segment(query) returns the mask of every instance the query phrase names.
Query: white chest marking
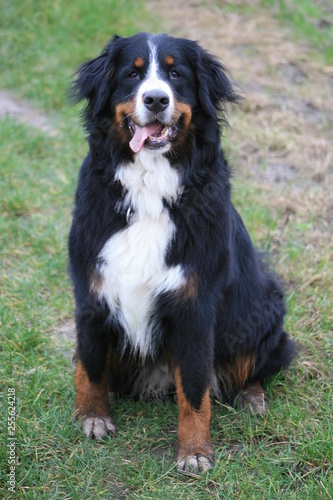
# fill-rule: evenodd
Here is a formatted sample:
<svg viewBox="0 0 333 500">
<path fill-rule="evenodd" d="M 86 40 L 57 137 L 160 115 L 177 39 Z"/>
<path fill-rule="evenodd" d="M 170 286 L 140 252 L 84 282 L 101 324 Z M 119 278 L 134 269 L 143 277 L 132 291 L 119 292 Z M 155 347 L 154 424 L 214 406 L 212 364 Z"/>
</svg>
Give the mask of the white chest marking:
<svg viewBox="0 0 333 500">
<path fill-rule="evenodd" d="M 157 294 L 178 289 L 186 283 L 181 266 L 167 267 L 165 263 L 166 252 L 174 236 L 175 228 L 168 211 L 163 204 L 163 198 L 168 201 L 176 200 L 180 192 L 178 173 L 161 154 L 157 154 L 144 148 L 136 157 L 135 163 L 121 166 L 118 170 L 116 177 L 127 191 L 123 204 L 125 209 L 131 206 L 133 213 L 128 226 L 111 237 L 104 246 L 99 256 L 102 262 L 97 269 L 103 281 L 98 297 L 106 300 L 112 315 L 116 316 L 124 328 L 128 339 L 133 349 L 139 351 L 143 357 L 149 353 L 153 354 L 152 333 L 159 327 L 155 312 Z"/>
</svg>

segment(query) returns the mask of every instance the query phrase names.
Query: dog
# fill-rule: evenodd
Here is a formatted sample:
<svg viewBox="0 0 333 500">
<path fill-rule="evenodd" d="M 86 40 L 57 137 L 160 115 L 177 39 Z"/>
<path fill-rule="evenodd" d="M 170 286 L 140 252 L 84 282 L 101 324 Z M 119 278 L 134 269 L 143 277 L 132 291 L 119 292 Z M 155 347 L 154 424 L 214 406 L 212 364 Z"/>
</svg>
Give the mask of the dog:
<svg viewBox="0 0 333 500">
<path fill-rule="evenodd" d="M 109 393 L 146 398 L 159 398 L 175 392 L 179 410 L 177 459 L 179 470 L 204 472 L 214 464 L 214 453 L 210 436 L 211 398 L 234 400 L 259 412 L 267 410 L 268 398 L 261 384 L 262 380 L 289 366 L 296 352 L 295 344 L 284 331 L 283 322 L 286 311 L 283 290 L 279 281 L 268 269 L 254 247 L 241 219 L 230 200 L 230 171 L 221 147 L 221 130 L 226 124 L 226 105 L 240 100 L 235 85 L 222 63 L 196 42 L 161 34 L 140 33 L 127 38 L 113 36 L 99 56 L 83 64 L 77 72 L 71 88 L 75 101 L 86 100 L 83 118 L 89 144 L 89 151 L 80 170 L 69 240 L 69 266 L 76 301 L 77 361 L 75 376 L 76 394 L 76 414 L 82 420 L 85 435 L 99 439 L 116 431 L 110 415 Z"/>
</svg>

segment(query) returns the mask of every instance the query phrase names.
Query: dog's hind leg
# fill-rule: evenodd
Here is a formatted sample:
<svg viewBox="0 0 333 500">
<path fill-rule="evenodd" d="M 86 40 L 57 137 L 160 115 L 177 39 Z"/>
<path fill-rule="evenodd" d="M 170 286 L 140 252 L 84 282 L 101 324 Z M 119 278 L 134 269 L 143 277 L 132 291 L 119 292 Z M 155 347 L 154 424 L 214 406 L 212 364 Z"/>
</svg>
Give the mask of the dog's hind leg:
<svg viewBox="0 0 333 500">
<path fill-rule="evenodd" d="M 260 382 L 268 377 L 276 374 L 281 370 L 289 366 L 297 352 L 298 347 L 296 343 L 290 339 L 286 332 L 283 331 L 280 337 L 277 345 L 271 352 L 265 353 L 264 359 L 257 359 L 256 368 L 251 379 L 239 393 L 235 401 L 238 406 L 245 407 L 249 407 L 252 412 L 263 415 L 268 412 L 270 401 L 268 396 Z"/>
<path fill-rule="evenodd" d="M 242 390 L 239 393 L 235 400 L 235 405 L 241 408 L 249 408 L 253 414 L 265 415 L 269 409 L 270 401 L 269 397 L 259 381 L 256 381 L 249 384 Z"/>
</svg>

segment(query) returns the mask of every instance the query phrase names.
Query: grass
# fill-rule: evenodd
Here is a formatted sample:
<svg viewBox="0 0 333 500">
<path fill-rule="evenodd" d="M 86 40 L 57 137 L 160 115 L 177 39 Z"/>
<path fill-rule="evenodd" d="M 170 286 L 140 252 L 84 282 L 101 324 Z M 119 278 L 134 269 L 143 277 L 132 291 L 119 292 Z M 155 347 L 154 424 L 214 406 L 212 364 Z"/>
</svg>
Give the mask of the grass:
<svg viewBox="0 0 333 500">
<path fill-rule="evenodd" d="M 333 64 L 333 6 L 330 1 L 296 0 L 262 0 L 263 5 L 273 6 L 278 19 L 292 28 L 293 32 L 301 38 L 306 38 L 317 50 L 316 52 L 320 51 L 327 64 Z"/>
<path fill-rule="evenodd" d="M 228 11 L 255 16 L 260 11 L 269 9 L 271 14 L 281 21 L 281 24 L 292 32 L 292 36 L 297 37 L 299 41 L 306 39 L 315 49 L 313 52 L 313 58 L 323 58 L 327 65 L 333 65 L 333 6 L 330 0 L 317 1 L 319 0 L 237 0 L 235 1 L 222 3 L 222 8 Z"/>
<path fill-rule="evenodd" d="M 114 406 L 113 417 L 118 429 L 117 438 L 99 443 L 86 440 L 73 416 L 74 400 L 73 369 L 58 334 L 58 328 L 73 317 L 73 299 L 67 273 L 67 240 L 78 168 L 87 148 L 77 120 L 78 110 L 69 108 L 65 98 L 65 90 L 71 73 L 82 60 L 95 55 L 114 31 L 125 36 L 139 30 L 157 30 L 143 3 L 76 0 L 72 2 L 6 2 L 1 21 L 2 84 L 46 111 L 59 134 L 52 136 L 6 118 L 0 122 L 0 134 L 2 147 L 0 186 L 0 336 L 1 403 L 0 412 L 0 497 L 57 499 L 74 498 L 156 499 L 161 498 L 251 498 L 314 498 L 333 498 L 332 449 L 332 340 L 333 318 L 331 305 L 333 268 L 332 243 L 320 214 L 314 207 L 284 223 L 284 207 L 276 203 L 279 193 L 272 194 L 250 180 L 235 181 L 234 200 L 258 246 L 272 252 L 272 258 L 280 273 L 286 278 L 289 313 L 286 326 L 302 346 L 302 352 L 293 369 L 266 382 L 266 388 L 273 399 L 271 410 L 263 419 L 218 403 L 214 404 L 212 433 L 217 459 L 214 469 L 201 478 L 178 474 L 172 459 L 176 443 L 177 409 L 175 402 L 149 403 L 121 400 Z M 16 493 L 10 495 L 7 489 L 9 466 L 7 420 L 11 408 L 8 397 L 8 388 L 16 388 Z M 321 236 L 311 243 L 315 231 L 319 226 Z"/>
<path fill-rule="evenodd" d="M 0 68 L 2 73 L 2 85 L 10 89 L 16 89 L 23 95 L 34 101 L 40 106 L 54 110 L 62 109 L 66 104 L 66 93 L 67 79 L 79 63 L 99 53 L 108 39 L 115 33 L 122 35 L 130 35 L 143 28 L 152 28 L 147 14 L 143 25 L 142 19 L 143 1 L 139 0 L 137 3 L 113 0 L 96 2 L 92 5 L 90 1 L 74 2 L 69 6 L 62 0 L 28 0 L 24 2 L 4 0 L 2 11 L 1 49 L 2 61 Z"/>
</svg>

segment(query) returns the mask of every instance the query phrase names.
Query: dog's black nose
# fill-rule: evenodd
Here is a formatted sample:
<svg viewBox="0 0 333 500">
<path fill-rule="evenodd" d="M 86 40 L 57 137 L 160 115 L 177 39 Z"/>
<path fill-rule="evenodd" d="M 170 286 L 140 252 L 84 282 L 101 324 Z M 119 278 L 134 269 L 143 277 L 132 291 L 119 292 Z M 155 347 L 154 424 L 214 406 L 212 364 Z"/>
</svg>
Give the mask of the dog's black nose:
<svg viewBox="0 0 333 500">
<path fill-rule="evenodd" d="M 169 106 L 170 100 L 168 95 L 164 92 L 160 90 L 152 90 L 144 94 L 143 99 L 145 107 L 150 111 L 157 113 L 165 110 Z"/>
</svg>

